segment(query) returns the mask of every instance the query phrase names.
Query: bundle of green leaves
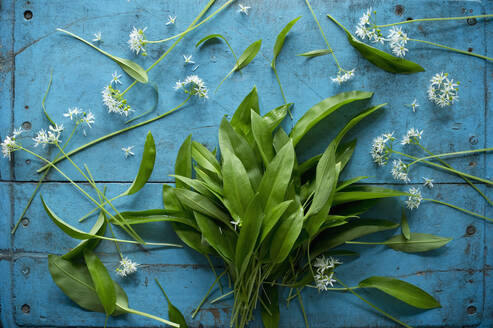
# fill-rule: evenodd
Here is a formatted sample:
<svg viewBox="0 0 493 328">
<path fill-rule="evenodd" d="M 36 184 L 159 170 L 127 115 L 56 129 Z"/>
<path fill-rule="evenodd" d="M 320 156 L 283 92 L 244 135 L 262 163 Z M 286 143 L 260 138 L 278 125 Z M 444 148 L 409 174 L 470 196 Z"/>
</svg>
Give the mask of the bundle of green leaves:
<svg viewBox="0 0 493 328">
<path fill-rule="evenodd" d="M 373 93 L 361 91 L 344 92 L 325 99 L 308 110 L 287 134 L 280 124 L 285 117 L 291 104 L 283 105 L 261 116 L 256 87 L 243 100 L 229 122 L 223 117 L 219 130 L 220 161 L 215 152 L 188 137 L 180 147 L 175 164 L 175 186 L 163 185 L 163 198 L 165 209 L 136 212 L 134 216 L 143 220 L 148 216 L 164 215 L 170 221 L 180 239 L 186 244 L 203 255 L 219 257 L 224 263 L 225 271 L 233 284 L 234 304 L 230 324 L 242 328 L 251 320 L 256 306 L 260 306 L 264 326 L 277 328 L 279 321 L 278 286 L 286 286 L 297 291 L 305 286 L 312 287 L 314 281 L 319 289 L 325 289 L 335 281 L 342 282 L 333 275 L 340 262 L 323 256 L 355 254 L 349 251 L 333 250 L 346 242 L 371 233 L 397 228 L 400 224 L 382 219 L 360 219 L 360 215 L 369 210 L 379 198 L 403 196 L 407 193 L 379 187 L 356 185 L 364 176 L 340 182 L 339 177 L 352 155 L 357 142 L 340 143 L 346 133 L 359 122 L 385 105 L 381 104 L 367 109 L 350 120 L 330 143 L 323 153 L 301 163 L 297 159 L 296 146 L 315 125 L 339 109 L 372 99 Z M 432 296 L 412 284 L 389 277 L 371 277 L 362 281 L 357 288 L 376 288 L 413 306 L 427 309 L 441 306 Z M 450 239 L 424 234 L 412 234 L 405 223 L 402 234 L 395 237 L 386 245 L 400 251 L 411 252 L 431 250 L 445 245 Z M 354 288 L 347 289 L 355 294 Z"/>
</svg>

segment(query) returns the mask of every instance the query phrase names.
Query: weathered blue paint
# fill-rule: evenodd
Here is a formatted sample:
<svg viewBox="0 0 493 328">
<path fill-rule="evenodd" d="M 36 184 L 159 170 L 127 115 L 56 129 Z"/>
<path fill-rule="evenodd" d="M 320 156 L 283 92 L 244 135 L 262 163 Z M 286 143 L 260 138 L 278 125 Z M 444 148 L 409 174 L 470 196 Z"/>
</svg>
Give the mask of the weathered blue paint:
<svg viewBox="0 0 493 328">
<path fill-rule="evenodd" d="M 258 88 L 262 113 L 280 105 L 282 100 L 275 78 L 269 67 L 276 35 L 287 22 L 298 16 L 303 16 L 290 33 L 278 61 L 278 69 L 288 100 L 295 103 L 293 114 L 297 120 L 312 104 L 338 92 L 355 89 L 376 91 L 372 104 L 389 102 L 384 112 L 366 120 L 349 137 L 358 137 L 358 148 L 343 176 L 370 175 L 373 183 L 394 184 L 387 167 L 378 169 L 368 164 L 371 139 L 384 131 L 395 131 L 399 136 L 412 126 L 424 130 L 424 144 L 437 153 L 493 146 L 492 116 L 492 65 L 481 60 L 415 44 L 410 45 L 409 59 L 419 62 L 427 72 L 406 76 L 392 75 L 379 70 L 361 58 L 348 44 L 342 32 L 324 17 L 328 11 L 347 26 L 353 26 L 369 4 L 361 0 L 328 2 L 320 0 L 311 2 L 344 68 L 357 68 L 357 77 L 346 85 L 337 88 L 328 78 L 336 74 L 336 68 L 329 56 L 308 60 L 294 55 L 323 47 L 323 42 L 307 8 L 302 0 L 245 1 L 251 8 L 249 16 L 239 15 L 235 5 L 186 37 L 161 64 L 151 71 L 149 78 L 159 86 L 160 98 L 156 113 L 162 113 L 180 103 L 185 98 L 172 90 L 174 82 L 192 73 L 192 66 L 183 66 L 183 54 L 191 54 L 200 67 L 194 72 L 204 79 L 212 90 L 233 65 L 233 58 L 223 43 L 209 43 L 195 50 L 195 42 L 207 34 L 220 33 L 226 36 L 238 55 L 254 40 L 264 39 L 260 55 L 240 74 L 235 74 L 205 103 L 195 102 L 161 121 L 114 138 L 73 157 L 79 163 L 87 163 L 97 179 L 107 185 L 109 196 L 125 189 L 136 173 L 146 130 L 152 131 L 158 147 L 157 162 L 151 183 L 140 192 L 116 203 L 122 210 L 161 207 L 161 183 L 170 181 L 177 149 L 188 133 L 211 148 L 217 147 L 217 130 L 220 117 L 232 114 L 239 102 L 255 84 Z M 149 39 L 161 38 L 181 32 L 207 2 L 191 0 L 162 2 L 115 1 L 23 1 L 3 0 L 0 9 L 0 111 L 0 137 L 26 121 L 33 125 L 27 136 L 48 125 L 41 111 L 41 100 L 53 68 L 53 86 L 46 103 L 51 116 L 70 129 L 71 123 L 61 116 L 71 105 L 93 110 L 98 120 L 86 137 L 77 134 L 72 145 L 76 146 L 124 126 L 122 118 L 107 114 L 100 101 L 100 91 L 118 68 L 113 62 L 78 41 L 54 31 L 61 26 L 90 40 L 94 32 L 101 31 L 103 36 L 102 48 L 118 56 L 132 58 L 146 68 L 166 49 L 167 45 L 150 45 L 148 58 L 135 58 L 126 47 L 127 34 L 132 26 L 149 27 L 146 34 Z M 493 326 L 492 260 L 492 225 L 450 209 L 433 204 L 425 204 L 409 215 L 411 230 L 455 238 L 446 248 L 424 255 L 405 255 L 382 247 L 354 246 L 363 255 L 341 266 L 338 275 L 351 285 L 370 275 L 390 275 L 415 283 L 434 295 L 441 301 L 444 308 L 425 312 L 416 311 L 374 292 L 362 292 L 386 310 L 413 326 L 453 327 L 472 326 L 485 328 Z M 8 231 L 21 212 L 34 187 L 40 161 L 17 152 L 13 161 L 0 160 L 0 207 L 2 228 L 0 232 L 0 318 L 5 327 L 28 326 L 102 326 L 105 316 L 83 311 L 69 301 L 53 283 L 47 270 L 46 254 L 62 254 L 76 244 L 49 221 L 37 197 L 27 215 L 30 225 L 20 227 L 14 238 Z M 176 305 L 187 315 L 191 313 L 214 279 L 204 258 L 187 249 L 149 249 L 144 253 L 137 247 L 123 246 L 123 252 L 144 265 L 135 276 L 121 282 L 134 308 L 166 317 L 166 306 L 153 278 L 159 279 Z M 304 300 L 311 327 L 394 327 L 348 293 L 327 294 L 305 291 Z M 406 27 L 412 36 L 492 55 L 491 23 L 480 21 L 472 27 L 464 21 L 420 24 Z M 383 22 L 413 18 L 493 13 L 493 3 L 486 1 L 420 1 L 402 1 L 403 13 L 397 14 L 395 2 L 371 1 Z M 422 176 L 433 176 L 437 185 L 432 191 L 424 191 L 426 197 L 435 197 L 490 216 L 493 212 L 476 193 L 454 176 L 422 167 L 412 169 L 413 183 L 420 183 Z M 61 217 L 74 224 L 92 206 L 58 174 L 50 174 L 49 181 L 41 190 L 46 200 Z M 441 71 L 449 72 L 452 78 L 461 81 L 460 101 L 449 110 L 435 108 L 426 98 L 426 88 L 431 75 Z M 339 122 L 355 113 L 357 108 L 348 108 L 323 123 L 298 148 L 304 158 L 321 151 L 340 126 Z M 231 307 L 230 299 L 213 307 L 208 304 L 190 326 L 227 326 Z M 454 166 L 469 173 L 491 179 L 493 174 L 492 156 L 479 155 L 449 160 Z M 138 85 L 128 94 L 130 103 L 138 112 L 153 106 L 149 87 Z M 154 224 L 141 232 L 147 239 L 177 242 L 177 238 L 166 224 Z M 303 327 L 303 319 L 295 302 L 287 309 L 282 305 L 282 327 Z M 131 315 L 111 320 L 110 326 L 149 327 L 157 323 Z M 373 216 L 399 220 L 399 203 L 393 200 L 382 203 Z M 108 268 L 115 268 L 117 261 L 114 245 L 104 242 L 97 251 Z M 120 147 L 134 144 L 137 156 L 124 160 Z M 75 179 L 82 180 L 66 162 L 59 167 Z M 421 106 L 415 114 L 406 106 L 416 97 Z M 176 26 L 164 26 L 168 15 L 178 16 Z M 393 233 L 374 236 L 368 240 L 383 240 Z M 25 10 L 33 12 L 33 19 L 24 20 Z M 473 235 L 465 233 L 468 226 L 476 227 Z M 30 305 L 30 313 L 22 313 L 23 304 Z M 123 86 L 132 81 L 123 75 Z M 88 230 L 93 220 L 80 227 Z M 491 188 L 482 188 L 493 198 Z M 284 125 L 288 129 L 292 124 L 288 119 Z"/>
</svg>

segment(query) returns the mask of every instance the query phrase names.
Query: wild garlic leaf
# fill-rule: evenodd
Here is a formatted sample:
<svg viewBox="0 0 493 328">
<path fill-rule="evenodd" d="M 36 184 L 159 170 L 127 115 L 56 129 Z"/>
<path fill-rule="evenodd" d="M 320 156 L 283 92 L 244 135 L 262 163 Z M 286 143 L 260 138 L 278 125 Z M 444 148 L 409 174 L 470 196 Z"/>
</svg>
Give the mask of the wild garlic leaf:
<svg viewBox="0 0 493 328">
<path fill-rule="evenodd" d="M 311 256 L 315 257 L 331 249 L 341 245 L 348 241 L 350 241 L 364 236 L 370 234 L 378 232 L 397 228 L 399 224 L 388 220 L 366 219 L 358 219 L 358 220 L 350 222 L 344 225 L 326 230 L 316 237 L 310 246 L 311 252 Z"/>
<path fill-rule="evenodd" d="M 328 49 L 316 49 L 318 50 L 314 50 L 299 54 L 296 56 L 302 56 L 312 58 L 325 55 L 332 53 L 332 51 Z"/>
<path fill-rule="evenodd" d="M 244 52 L 240 55 L 236 64 L 233 69 L 233 71 L 238 71 L 242 69 L 248 65 L 256 56 L 261 48 L 262 40 L 257 40 L 247 47 Z"/>
<path fill-rule="evenodd" d="M 192 141 L 192 157 L 197 163 L 200 167 L 205 169 L 216 174 L 220 178 L 222 178 L 220 165 L 217 159 L 213 153 L 209 151 L 206 147 L 196 141 Z M 177 173 L 179 172 L 174 172 Z"/>
<path fill-rule="evenodd" d="M 271 129 L 268 122 L 254 111 L 252 109 L 251 114 L 251 128 L 256 145 L 261 156 L 265 167 L 267 166 L 274 157 L 273 138 Z"/>
<path fill-rule="evenodd" d="M 402 235 L 406 240 L 410 240 L 411 239 L 411 235 L 410 228 L 408 224 L 406 213 L 404 208 L 402 208 L 401 211 L 401 231 Z"/>
<path fill-rule="evenodd" d="M 148 83 L 148 76 L 147 71 L 140 66 L 136 63 L 130 60 L 114 56 L 103 50 L 97 47 L 91 43 L 80 37 L 68 31 L 58 28 L 57 29 L 58 31 L 63 32 L 81 41 L 90 46 L 114 61 L 130 76 L 137 81 L 141 83 Z"/>
<path fill-rule="evenodd" d="M 338 191 L 342 190 L 347 187 L 351 186 L 352 184 L 356 183 L 361 180 L 369 178 L 368 176 L 359 176 L 345 181 L 341 181 L 340 184 L 337 185 L 336 191 Z"/>
<path fill-rule="evenodd" d="M 144 147 L 144 151 L 142 157 L 137 175 L 130 187 L 122 195 L 130 195 L 135 193 L 139 191 L 146 184 L 152 173 L 154 166 L 156 154 L 156 148 L 154 140 L 151 132 L 148 132 L 145 143 Z"/>
<path fill-rule="evenodd" d="M 175 174 L 188 178 L 192 178 L 192 144 L 191 133 L 185 140 L 179 148 L 175 163 Z M 176 188 L 187 188 L 187 184 L 178 179 L 175 183 Z"/>
<path fill-rule="evenodd" d="M 273 59 L 271 63 L 271 67 L 276 70 L 276 60 L 282 49 L 287 35 L 288 33 L 291 29 L 301 17 L 302 16 L 299 16 L 288 23 L 281 31 L 278 35 L 273 49 Z"/>
<path fill-rule="evenodd" d="M 378 67 L 384 70 L 392 73 L 409 74 L 425 71 L 423 67 L 418 64 L 403 58 L 397 57 L 359 41 L 342 25 L 330 15 L 326 15 L 345 31 L 349 43 L 366 59 Z"/>
<path fill-rule="evenodd" d="M 82 240 L 78 245 L 73 248 L 68 252 L 62 256 L 63 259 L 68 260 L 72 260 L 77 258 L 81 256 L 83 251 L 86 249 L 91 250 L 95 249 L 102 239 L 90 239 Z M 107 225 L 104 212 L 101 211 L 96 222 L 89 232 L 92 235 L 96 234 L 102 237 L 105 233 Z"/>
<path fill-rule="evenodd" d="M 83 253 L 85 261 L 95 289 L 99 299 L 105 311 L 106 315 L 111 315 L 115 311 L 116 305 L 116 293 L 114 285 L 112 280 L 107 270 L 103 264 L 97 256 L 93 252 L 86 249 Z"/>
<path fill-rule="evenodd" d="M 214 191 L 214 189 L 204 182 L 198 179 L 191 179 L 183 176 L 177 175 L 169 175 L 175 178 L 175 183 L 180 181 L 180 184 L 183 184 L 189 188 L 191 188 L 212 201 L 217 201 L 218 200 L 222 201 L 222 196 Z M 185 186 L 181 188 L 186 188 Z"/>
<path fill-rule="evenodd" d="M 213 202 L 206 197 L 198 193 L 194 192 L 190 190 L 182 189 L 175 189 L 174 193 L 183 205 L 187 206 L 192 210 L 198 212 L 216 219 L 223 222 L 228 226 L 230 226 L 230 217 L 226 214 Z"/>
<path fill-rule="evenodd" d="M 209 217 L 198 212 L 194 212 L 195 218 L 203 237 L 209 244 L 213 248 L 225 259 L 230 262 L 232 262 L 235 253 L 233 239 L 234 241 L 233 232 L 227 229 L 221 229 L 220 231 L 220 226 Z"/>
<path fill-rule="evenodd" d="M 262 222 L 262 234 L 261 232 L 260 242 L 263 242 L 264 240 L 272 230 L 282 216 L 290 205 L 292 204 L 293 200 L 287 200 L 281 203 L 280 203 L 268 210 Z"/>
<path fill-rule="evenodd" d="M 227 46 L 230 50 L 231 51 L 233 56 L 234 56 L 235 62 L 237 62 L 237 58 L 236 55 L 231 46 L 227 40 L 223 35 L 219 34 L 211 34 L 204 37 L 197 42 L 195 46 L 196 48 L 208 41 L 214 39 L 221 39 L 225 42 Z"/>
<path fill-rule="evenodd" d="M 379 276 L 373 276 L 361 281 L 357 286 L 361 288 L 375 288 L 408 304 L 414 307 L 422 309 L 432 309 L 441 307 L 440 303 L 432 296 L 423 290 L 416 286 L 407 282 L 395 278 Z"/>
<path fill-rule="evenodd" d="M 289 104 L 282 105 L 273 109 L 263 116 L 267 123 L 272 134 L 274 131 L 284 119 L 286 116 L 290 107 L 294 104 L 292 103 L 287 103 Z"/>
<path fill-rule="evenodd" d="M 184 212 L 180 211 L 165 209 L 149 209 L 151 210 L 135 211 L 126 211 L 120 213 L 125 220 L 126 224 L 130 225 L 139 224 L 149 223 L 154 222 L 176 222 L 184 224 L 190 226 L 198 231 L 198 228 L 194 220 L 189 219 Z M 110 222 L 115 225 L 122 225 L 122 223 L 118 221 L 111 219 Z"/>
<path fill-rule="evenodd" d="M 302 206 L 298 204 L 297 206 L 292 205 L 295 209 L 280 220 L 278 228 L 274 231 L 269 251 L 270 260 L 275 263 L 282 263 L 287 257 L 291 251 L 303 228 L 303 210 Z"/>
<path fill-rule="evenodd" d="M 406 240 L 402 235 L 397 235 L 382 243 L 395 250 L 410 253 L 425 252 L 433 250 L 441 247 L 449 243 L 452 239 L 433 235 L 424 233 L 410 233 L 410 239 Z"/>
<path fill-rule="evenodd" d="M 327 98 L 310 108 L 298 121 L 290 132 L 290 136 L 293 140 L 295 147 L 298 143 L 306 134 L 312 128 L 323 119 L 344 105 L 350 103 L 360 100 L 368 100 L 373 96 L 373 92 L 357 91 L 352 91 L 348 92 L 343 92 L 331 97 Z"/>
<path fill-rule="evenodd" d="M 183 315 L 179 310 L 178 308 L 173 305 L 165 292 L 163 287 L 161 285 L 157 279 L 155 279 L 155 280 L 162 292 L 168 304 L 168 316 L 170 320 L 178 324 L 179 324 L 180 328 L 188 328 L 188 326 L 185 319 Z"/>
<path fill-rule="evenodd" d="M 340 145 L 340 143 L 337 147 L 336 154 L 336 163 L 341 163 L 341 171 L 343 170 L 351 158 L 354 152 L 354 150 L 356 146 L 356 139 L 353 140 L 347 143 Z"/>
<path fill-rule="evenodd" d="M 235 111 L 231 119 L 230 123 L 234 130 L 248 141 L 251 146 L 254 142 L 251 128 L 251 111 L 253 110 L 255 113 L 260 114 L 259 106 L 258 93 L 255 85 L 250 92 L 245 97 Z"/>
<path fill-rule="evenodd" d="M 404 196 L 408 195 L 408 193 L 388 188 L 379 187 L 375 186 L 354 186 L 343 191 L 340 191 L 335 194 L 334 199 L 334 205 L 337 205 L 357 201 L 361 200 L 374 199 L 395 197 Z"/>
</svg>

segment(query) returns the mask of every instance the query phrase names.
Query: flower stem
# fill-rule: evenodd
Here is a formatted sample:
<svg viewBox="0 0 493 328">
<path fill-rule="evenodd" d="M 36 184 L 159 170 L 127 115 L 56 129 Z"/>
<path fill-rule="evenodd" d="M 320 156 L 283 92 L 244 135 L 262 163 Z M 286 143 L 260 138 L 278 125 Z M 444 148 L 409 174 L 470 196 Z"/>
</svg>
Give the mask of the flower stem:
<svg viewBox="0 0 493 328">
<path fill-rule="evenodd" d="M 155 117 L 139 123 L 108 134 L 85 144 L 67 153 L 68 156 L 72 156 L 72 155 L 81 151 L 93 145 L 110 138 L 133 129 L 150 123 L 160 119 L 174 112 L 179 109 L 187 103 L 191 96 L 188 96 L 182 103 L 167 112 Z M 48 163 L 36 171 L 39 173 L 42 172 L 51 166 Z M 64 160 L 64 156 L 54 160 L 52 164 L 55 164 L 63 160 Z"/>
<path fill-rule="evenodd" d="M 484 149 L 470 150 L 462 151 L 447 153 L 437 154 L 433 154 L 429 156 L 423 157 L 416 160 L 408 165 L 412 165 L 423 160 L 432 159 L 441 157 L 445 157 L 459 155 L 471 154 L 473 153 L 486 152 L 493 151 L 493 148 L 482 148 Z"/>
<path fill-rule="evenodd" d="M 149 318 L 153 319 L 160 322 L 164 323 L 173 327 L 180 327 L 180 325 L 176 323 L 169 321 L 153 315 L 146 313 L 133 309 L 128 308 L 122 305 L 117 303 L 116 305 L 126 312 L 135 314 Z"/>
<path fill-rule="evenodd" d="M 288 103 L 283 90 L 280 79 L 278 75 L 277 70 L 275 67 L 272 67 L 272 68 L 274 72 L 280 89 L 283 100 L 285 105 L 289 104 Z M 288 113 L 291 119 L 293 119 L 292 113 L 291 112 L 289 108 L 288 109 Z"/>
<path fill-rule="evenodd" d="M 378 307 L 367 300 L 346 285 L 340 280 L 336 277 L 334 275 L 334 279 L 348 290 L 354 295 L 380 313 L 391 320 L 407 328 L 412 328 L 412 327 L 397 319 L 392 316 Z"/>
<path fill-rule="evenodd" d="M 467 55 L 476 57 L 491 61 L 493 61 L 493 58 L 478 54 L 458 49 L 443 45 L 434 42 L 423 40 L 410 38 L 409 41 L 412 41 L 419 42 L 431 45 L 449 50 Z"/>
<path fill-rule="evenodd" d="M 424 198 L 423 200 L 434 202 L 439 204 L 447 206 L 463 212 L 479 218 L 483 219 L 487 221 L 493 222 L 493 219 L 487 217 L 468 210 L 462 208 L 451 204 L 449 203 L 434 199 L 432 199 Z"/>
<path fill-rule="evenodd" d="M 342 69 L 337 59 L 333 50 L 330 45 L 316 16 L 309 2 L 309 0 L 305 0 L 306 3 L 319 29 L 326 44 L 328 49 L 330 50 L 333 57 L 340 71 Z"/>
<path fill-rule="evenodd" d="M 388 27 L 398 25 L 411 23 L 418 22 L 424 22 L 439 21 L 460 20 L 469 19 L 484 18 L 493 17 L 493 15 L 489 14 L 487 15 L 463 16 L 459 17 L 447 17 L 435 18 L 431 18 L 413 19 L 390 24 L 380 25 L 376 25 L 373 27 L 377 28 Z"/>
<path fill-rule="evenodd" d="M 232 290 L 218 297 L 210 302 L 210 304 L 213 304 L 226 297 L 234 293 L 234 290 Z"/>
</svg>

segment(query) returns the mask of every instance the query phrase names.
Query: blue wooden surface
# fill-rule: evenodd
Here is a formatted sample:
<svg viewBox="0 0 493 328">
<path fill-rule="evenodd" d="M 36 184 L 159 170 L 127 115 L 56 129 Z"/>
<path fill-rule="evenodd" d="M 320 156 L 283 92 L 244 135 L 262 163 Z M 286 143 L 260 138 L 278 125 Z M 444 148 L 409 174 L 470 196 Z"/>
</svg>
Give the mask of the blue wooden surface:
<svg viewBox="0 0 493 328">
<path fill-rule="evenodd" d="M 328 56 L 307 60 L 294 54 L 323 47 L 323 41 L 303 0 L 243 1 L 252 7 L 249 16 L 239 15 L 236 4 L 186 37 L 161 64 L 151 71 L 149 78 L 159 86 L 160 97 L 157 112 L 162 113 L 180 103 L 184 96 L 173 92 L 174 82 L 190 74 L 193 66 L 183 66 L 183 54 L 192 54 L 199 67 L 195 72 L 213 89 L 233 65 L 233 58 L 223 43 L 212 43 L 195 50 L 194 43 L 207 34 L 220 33 L 226 36 L 238 54 L 254 40 L 264 39 L 260 55 L 240 74 L 235 74 L 205 103 L 195 102 L 176 113 L 153 124 L 116 137 L 75 156 L 76 162 L 88 164 L 97 180 L 108 187 L 108 195 L 116 195 L 126 187 L 136 173 L 146 131 L 152 131 L 158 146 L 157 163 L 149 185 L 136 195 L 117 202 L 120 209 L 141 209 L 161 207 L 161 184 L 170 181 L 177 149 L 188 133 L 211 148 L 217 146 L 217 129 L 221 117 L 232 112 L 254 84 L 258 87 L 262 113 L 279 106 L 282 100 L 275 78 L 269 67 L 276 35 L 287 22 L 298 16 L 303 16 L 290 33 L 278 62 L 278 69 L 288 100 L 295 103 L 293 114 L 296 121 L 312 104 L 341 91 L 357 89 L 376 91 L 372 104 L 389 102 L 384 112 L 366 120 L 349 136 L 359 138 L 355 154 L 343 177 L 362 175 L 374 176 L 369 182 L 404 188 L 392 180 L 387 168 L 379 169 L 369 164 L 369 148 L 372 138 L 386 131 L 395 131 L 399 136 L 412 126 L 424 130 L 423 143 L 437 153 L 493 146 L 492 113 L 492 66 L 479 59 L 412 44 L 408 57 L 426 67 L 426 72 L 407 76 L 394 75 L 381 71 L 361 58 L 349 45 L 340 30 L 324 17 L 329 12 L 347 26 L 354 26 L 367 6 L 374 6 L 382 22 L 392 22 L 408 18 L 457 16 L 493 12 L 492 1 L 402 1 L 403 12 L 399 15 L 394 1 L 311 1 L 343 67 L 357 69 L 356 79 L 338 88 L 328 78 L 336 74 L 336 67 Z M 100 101 L 100 92 L 118 66 L 80 42 L 55 31 L 60 26 L 88 39 L 97 31 L 103 32 L 102 48 L 118 56 L 134 58 L 126 44 L 131 26 L 148 27 L 146 34 L 149 39 L 158 39 L 181 32 L 206 4 L 205 0 L 159 1 L 25 1 L 3 0 L 0 9 L 0 134 L 2 138 L 24 122 L 31 122 L 30 136 L 48 124 L 41 111 L 41 99 L 53 68 L 53 85 L 46 104 L 52 118 L 70 128 L 70 122 L 61 115 L 68 107 L 77 106 L 94 111 L 97 121 L 85 138 L 81 133 L 74 138 L 73 147 L 124 126 L 122 118 L 107 113 Z M 438 298 L 444 308 L 425 312 L 411 309 L 373 292 L 362 292 L 394 315 L 413 326 L 448 327 L 493 327 L 493 258 L 490 246 L 493 239 L 493 226 L 448 208 L 426 203 L 408 215 L 412 231 L 438 234 L 454 238 L 451 243 L 438 251 L 416 255 L 399 253 L 382 247 L 353 247 L 363 255 L 339 267 L 338 275 L 351 285 L 370 275 L 390 275 L 417 284 Z M 47 269 L 47 253 L 63 254 L 77 243 L 55 227 L 45 214 L 37 197 L 28 213 L 29 225 L 22 225 L 14 237 L 9 232 L 34 188 L 40 161 L 22 153 L 16 153 L 12 162 L 0 160 L 0 274 L 0 317 L 4 327 L 103 326 L 104 315 L 85 312 L 69 301 L 52 281 Z M 130 306 L 166 317 L 166 306 L 153 278 L 159 279 L 176 305 L 188 316 L 214 279 L 204 259 L 189 249 L 150 249 L 144 252 L 138 247 L 124 246 L 124 253 L 143 265 L 135 275 L 120 282 L 129 295 Z M 395 327 L 393 323 L 379 316 L 350 294 L 306 291 L 304 297 L 308 318 L 312 327 Z M 406 28 L 413 36 L 492 56 L 491 23 L 480 21 L 472 27 L 464 21 L 410 25 Z M 493 211 L 474 191 L 452 175 L 422 167 L 411 170 L 412 183 L 420 183 L 422 175 L 435 178 L 436 187 L 424 196 L 445 200 L 492 217 Z M 73 223 L 92 206 L 58 175 L 51 174 L 40 191 L 61 217 Z M 426 88 L 432 75 L 441 71 L 449 72 L 452 78 L 461 81 L 460 100 L 451 110 L 435 108 L 426 98 Z M 327 120 L 298 147 L 302 159 L 321 151 L 350 112 L 334 115 L 336 122 Z M 206 305 L 190 326 L 226 326 L 232 305 L 229 300 L 214 306 Z M 454 166 L 469 173 L 491 179 L 493 175 L 492 155 L 479 155 L 450 160 Z M 132 106 L 141 111 L 152 106 L 149 87 L 138 85 L 127 95 Z M 176 236 L 167 224 L 155 224 L 141 233 L 149 240 L 177 242 Z M 298 306 L 294 303 L 288 309 L 281 305 L 283 327 L 304 327 Z M 130 315 L 110 320 L 110 326 L 148 327 L 157 326 L 157 322 Z M 399 204 L 392 200 L 382 203 L 373 213 L 375 217 L 399 220 Z M 117 258 L 113 244 L 103 243 L 97 251 L 109 269 L 116 268 Z M 147 58 L 134 59 L 147 68 L 169 45 L 149 45 Z M 135 144 L 136 157 L 124 159 L 120 147 Z M 82 180 L 66 162 L 59 167 L 77 180 Z M 421 105 L 415 114 L 406 105 L 416 97 Z M 164 26 L 169 14 L 178 16 L 176 26 Z M 33 11 L 32 20 L 23 19 L 25 10 Z M 466 235 L 467 226 L 475 226 L 474 235 Z M 31 306 L 29 314 L 21 311 L 24 304 Z M 390 234 L 381 234 L 373 240 L 383 240 Z M 126 76 L 122 76 L 124 86 L 132 81 Z M 492 189 L 480 187 L 493 198 Z M 287 130 L 292 123 L 289 119 L 284 123 Z"/>
</svg>

